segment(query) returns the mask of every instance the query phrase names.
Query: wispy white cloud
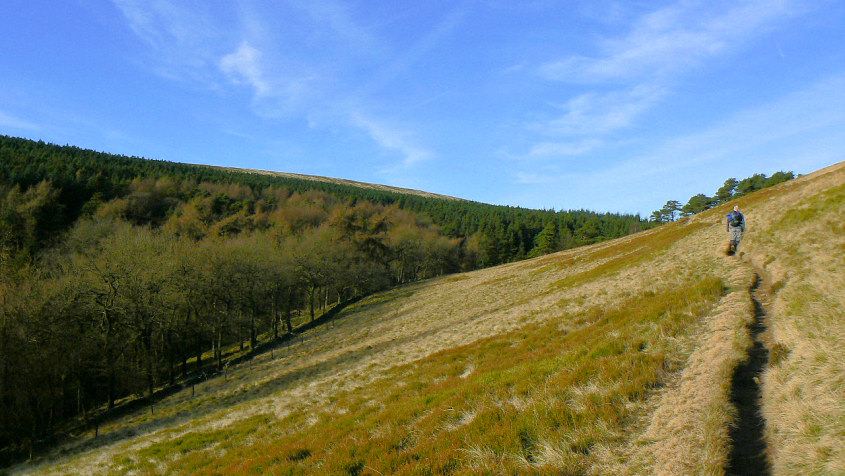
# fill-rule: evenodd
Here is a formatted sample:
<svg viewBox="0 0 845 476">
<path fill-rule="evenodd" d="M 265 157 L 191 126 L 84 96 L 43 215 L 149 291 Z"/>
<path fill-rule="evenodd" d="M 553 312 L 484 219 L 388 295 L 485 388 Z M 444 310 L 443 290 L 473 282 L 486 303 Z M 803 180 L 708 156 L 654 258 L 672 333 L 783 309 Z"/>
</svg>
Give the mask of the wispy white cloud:
<svg viewBox="0 0 845 476">
<path fill-rule="evenodd" d="M 351 119 L 354 126 L 366 132 L 372 140 L 382 148 L 395 153 L 399 153 L 403 158 L 401 165 L 403 167 L 409 167 L 434 156 L 432 153 L 416 144 L 413 137 L 413 133 L 397 128 L 397 127 L 359 113 L 352 113 Z M 389 171 L 390 168 L 382 171 Z"/>
<path fill-rule="evenodd" d="M 716 57 L 744 48 L 750 41 L 768 31 L 781 20 L 790 16 L 797 10 L 794 0 L 747 0 L 738 2 L 683 1 L 648 12 L 633 20 L 631 27 L 619 36 L 599 39 L 594 45 L 597 53 L 591 56 L 574 55 L 545 63 L 536 70 L 541 78 L 570 85 L 562 91 L 582 90 L 558 107 L 564 113 L 550 116 L 545 122 L 532 124 L 531 129 L 544 135 L 542 140 L 529 148 L 529 157 L 585 154 L 613 142 L 614 136 L 636 125 L 641 118 L 672 94 L 674 84 L 680 76 Z"/>
<path fill-rule="evenodd" d="M 598 190 L 615 189 L 615 199 L 625 202 L 602 205 L 608 207 L 624 207 L 646 214 L 662 205 L 669 198 L 685 200 L 695 193 L 712 193 L 728 177 L 746 177 L 756 173 L 772 173 L 779 170 L 792 170 L 798 173 L 807 173 L 843 160 L 845 120 L 845 71 L 819 81 L 808 87 L 765 104 L 740 111 L 709 128 L 699 132 L 669 139 L 650 148 L 631 154 L 630 158 L 611 166 L 557 176 L 545 183 L 571 186 L 587 203 L 602 204 L 607 200 Z M 643 190 L 645 183 L 654 185 Z"/>
<path fill-rule="evenodd" d="M 112 0 L 115 5 L 123 14 L 133 32 L 150 46 L 152 52 L 153 66 L 159 74 L 170 78 L 209 81 L 209 69 L 213 69 L 217 53 L 218 43 L 225 30 L 222 26 L 215 22 L 202 3 L 190 4 L 169 0 Z"/>
<path fill-rule="evenodd" d="M 197 44 L 197 41 L 203 38 L 209 30 L 209 25 L 201 10 L 185 8 L 183 4 L 167 0 L 113 0 L 115 4 L 123 13 L 135 33 L 151 44 L 164 49 L 166 44 L 177 47 Z"/>
<path fill-rule="evenodd" d="M 276 32 L 278 25 L 269 24 L 261 10 L 257 10 L 248 3 L 242 4 L 227 17 L 220 15 L 214 18 L 208 5 L 198 2 L 171 0 L 112 0 L 123 14 L 133 32 L 150 47 L 150 63 L 155 72 L 170 79 L 187 80 L 205 90 L 220 90 L 230 86 L 248 89 L 252 94 L 250 106 L 255 114 L 264 118 L 290 118 L 297 114 L 307 116 L 309 110 L 324 109 L 328 100 L 313 92 L 313 85 L 320 77 L 319 71 L 322 66 L 317 59 L 294 61 L 287 54 L 286 41 L 277 41 Z M 334 24 L 341 25 L 340 14 L 332 15 Z"/>
<path fill-rule="evenodd" d="M 538 127 L 546 133 L 569 136 L 578 135 L 587 135 L 594 136 L 606 134 L 629 126 L 637 119 L 640 114 L 649 109 L 664 95 L 662 88 L 642 84 L 628 90 L 605 92 L 588 92 L 575 97 L 562 106 L 564 114 Z"/>
<path fill-rule="evenodd" d="M 329 30 L 336 41 L 344 43 L 348 47 L 359 51 L 366 51 L 373 48 L 382 49 L 378 41 L 370 32 L 355 21 L 354 16 L 347 5 L 333 0 L 322 0 L 318 2 L 307 0 L 298 0 L 287 2 L 292 6 L 306 12 L 316 26 Z"/>
<path fill-rule="evenodd" d="M 317 2 L 294 0 L 273 4 L 243 3 L 234 9 L 233 18 L 213 17 L 210 8 L 202 3 L 189 4 L 187 0 L 112 0 L 123 14 L 133 32 L 147 44 L 159 62 L 157 72 L 168 77 L 196 81 L 202 89 L 243 88 L 251 93 L 250 109 L 260 118 L 306 121 L 310 127 L 336 130 L 341 127 L 363 132 L 377 148 L 394 159 L 399 156 L 399 168 L 406 168 L 432 157 L 432 153 L 420 145 L 409 123 L 401 125 L 374 112 L 385 109 L 376 99 L 380 88 L 394 80 L 456 29 L 465 11 L 461 6 L 452 9 L 437 25 L 406 49 L 397 53 L 393 45 L 378 38 L 372 31 L 357 22 L 353 11 L 348 4 L 332 0 Z M 268 19 L 281 16 L 289 21 L 283 25 L 271 23 Z M 369 75 L 361 74 L 362 67 L 370 66 L 374 69 Z"/>
<path fill-rule="evenodd" d="M 409 47 L 401 52 L 388 62 L 386 67 L 375 73 L 370 81 L 362 89 L 362 95 L 377 90 L 388 84 L 407 71 L 433 49 L 445 41 L 448 36 L 457 30 L 468 11 L 468 2 L 464 1 L 453 8 L 430 30 L 423 35 Z"/>
<path fill-rule="evenodd" d="M 0 111 L 0 126 L 15 129 L 34 131 L 41 129 L 39 126 L 31 122 L 17 117 L 7 113 L 3 111 Z"/>
<path fill-rule="evenodd" d="M 845 137 L 840 132 L 845 129 L 845 72 L 824 79 L 806 88 L 764 105 L 738 112 L 710 129 L 667 141 L 652 151 L 617 166 L 604 178 L 623 181 L 681 170 L 691 170 L 712 167 L 730 169 L 732 165 L 752 163 L 759 168 L 792 164 L 799 165 L 808 160 L 810 169 L 818 167 L 813 150 L 841 150 L 845 145 Z"/>
<path fill-rule="evenodd" d="M 638 212 L 647 216 L 652 210 L 659 209 L 667 199 L 685 200 L 697 193 L 713 194 L 727 177 L 743 178 L 756 173 L 771 173 L 781 170 L 791 170 L 797 173 L 808 173 L 843 160 L 845 120 L 845 70 L 771 102 L 739 111 L 715 125 L 699 132 L 668 139 L 645 150 L 631 151 L 629 158 L 620 163 L 574 170 L 566 166 L 540 165 L 542 169 L 515 173 L 515 182 L 529 186 L 536 201 L 537 189 L 552 197 L 561 189 L 565 189 L 575 202 L 563 206 Z"/>
<path fill-rule="evenodd" d="M 602 145 L 602 141 L 598 139 L 587 139 L 573 142 L 543 142 L 532 147 L 529 156 L 534 157 L 573 156 L 581 155 L 591 151 Z"/>
<path fill-rule="evenodd" d="M 235 52 L 223 56 L 219 62 L 219 66 L 222 72 L 228 76 L 231 80 L 237 83 L 245 83 L 250 86 L 255 90 L 255 94 L 260 97 L 265 96 L 271 92 L 271 87 L 266 79 L 259 63 L 261 55 L 261 52 L 244 40 Z"/>
<path fill-rule="evenodd" d="M 222 56 L 218 62 L 219 71 L 223 74 L 228 82 L 238 87 L 244 87 L 252 91 L 252 111 L 261 118 L 292 119 L 298 117 L 308 120 L 312 127 L 319 123 L 313 118 L 331 111 L 334 107 L 329 99 L 330 95 L 323 91 L 318 91 L 322 81 L 319 73 L 312 72 L 309 68 L 302 68 L 298 71 L 290 71 L 283 59 L 273 58 L 273 50 L 268 54 L 252 45 L 249 41 L 243 41 L 235 51 Z"/>
<path fill-rule="evenodd" d="M 622 37 L 602 39 L 597 45 L 600 54 L 593 57 L 577 55 L 545 63 L 538 70 L 546 79 L 580 83 L 650 79 L 679 73 L 698 64 L 702 61 L 735 48 L 741 48 L 746 40 L 767 31 L 776 22 L 791 15 L 797 8 L 792 0 L 752 0 L 739 2 L 683 2 L 647 14 L 636 21 L 630 31 Z"/>
<path fill-rule="evenodd" d="M 408 47 L 386 62 L 386 66 L 374 72 L 366 83 L 354 91 L 352 100 L 343 102 L 347 105 L 346 113 L 351 119 L 352 125 L 362 130 L 381 148 L 386 151 L 399 154 L 402 158 L 399 164 L 382 168 L 381 173 L 395 173 L 435 157 L 434 153 L 420 145 L 414 133 L 403 127 L 383 119 L 377 119 L 371 115 L 361 112 L 360 101 L 366 101 L 371 96 L 406 72 L 432 50 L 446 40 L 448 36 L 457 30 L 467 13 L 469 2 L 463 1 L 446 13 L 436 25 Z M 441 93 L 425 101 L 429 101 L 446 93 Z M 351 107 L 347 104 L 356 104 Z"/>
</svg>

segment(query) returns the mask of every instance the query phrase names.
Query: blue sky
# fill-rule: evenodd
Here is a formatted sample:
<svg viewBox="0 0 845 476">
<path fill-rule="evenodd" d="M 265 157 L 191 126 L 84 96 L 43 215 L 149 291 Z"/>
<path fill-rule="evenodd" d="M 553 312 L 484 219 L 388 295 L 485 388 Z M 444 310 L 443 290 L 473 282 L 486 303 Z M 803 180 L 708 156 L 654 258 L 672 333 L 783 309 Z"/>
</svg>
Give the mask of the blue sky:
<svg viewBox="0 0 845 476">
<path fill-rule="evenodd" d="M 588 1 L 381 1 L 3 0 L 0 9 L 0 133 L 128 155 L 175 161 L 320 175 L 419 189 L 483 202 L 535 208 L 578 209 L 649 214 L 671 198 L 685 203 L 693 194 L 713 194 L 726 178 L 788 170 L 804 174 L 845 159 L 845 2 L 787 0 L 638 2 Z"/>
</svg>

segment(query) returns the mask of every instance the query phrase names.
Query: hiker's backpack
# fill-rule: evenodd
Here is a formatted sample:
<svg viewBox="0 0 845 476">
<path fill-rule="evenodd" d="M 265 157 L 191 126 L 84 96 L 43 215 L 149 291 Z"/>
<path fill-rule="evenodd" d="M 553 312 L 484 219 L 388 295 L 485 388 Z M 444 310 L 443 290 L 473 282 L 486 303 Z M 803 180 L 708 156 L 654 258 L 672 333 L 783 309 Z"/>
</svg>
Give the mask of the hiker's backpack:
<svg viewBox="0 0 845 476">
<path fill-rule="evenodd" d="M 736 211 L 733 211 L 729 216 L 729 224 L 734 227 L 740 227 L 742 224 L 743 218 L 741 213 Z"/>
</svg>

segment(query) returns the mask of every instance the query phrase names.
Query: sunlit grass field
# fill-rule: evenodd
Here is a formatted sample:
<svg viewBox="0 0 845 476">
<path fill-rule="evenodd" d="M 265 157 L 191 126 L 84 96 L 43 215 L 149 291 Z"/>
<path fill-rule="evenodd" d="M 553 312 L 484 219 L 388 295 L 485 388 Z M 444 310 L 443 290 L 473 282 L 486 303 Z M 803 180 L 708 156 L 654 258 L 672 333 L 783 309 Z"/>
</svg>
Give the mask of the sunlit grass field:
<svg viewBox="0 0 845 476">
<path fill-rule="evenodd" d="M 783 193 L 768 193 L 756 202 L 762 218 L 761 232 L 749 238 L 748 249 L 753 261 L 766 264 L 777 292 L 771 328 L 772 363 L 763 376 L 763 411 L 767 421 L 767 436 L 772 448 L 775 474 L 845 474 L 845 167 L 841 164 L 817 172 L 805 182 L 787 184 Z"/>
<path fill-rule="evenodd" d="M 845 168 L 841 165 L 740 199 L 750 227 L 738 257 L 724 257 L 726 206 L 626 238 L 499 267 L 410 285 L 370 297 L 345 310 L 331 323 L 206 382 L 161 401 L 153 412 L 140 412 L 101 427 L 98 438 L 88 434 L 58 453 L 13 471 L 68 474 L 686 474 L 723 474 L 730 445 L 728 430 L 735 413 L 729 402 L 730 379 L 751 342 L 747 326 L 754 314 L 749 293 L 755 271 L 765 273 L 777 296 L 770 318 L 773 362 L 762 377 L 771 456 L 776 474 L 844 474 L 845 420 L 845 340 L 844 260 Z"/>
</svg>

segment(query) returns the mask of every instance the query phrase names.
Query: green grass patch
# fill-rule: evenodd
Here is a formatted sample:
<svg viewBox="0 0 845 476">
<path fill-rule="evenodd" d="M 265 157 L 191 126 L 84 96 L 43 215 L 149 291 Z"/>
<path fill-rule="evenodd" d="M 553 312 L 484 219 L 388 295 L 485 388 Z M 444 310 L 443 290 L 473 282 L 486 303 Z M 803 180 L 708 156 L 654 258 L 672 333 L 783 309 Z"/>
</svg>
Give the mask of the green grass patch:
<svg viewBox="0 0 845 476">
<path fill-rule="evenodd" d="M 615 273 L 634 265 L 653 259 L 656 254 L 666 250 L 680 239 L 708 226 L 704 223 L 688 223 L 679 221 L 659 227 L 653 232 L 647 235 L 636 236 L 633 240 L 620 242 L 616 244 L 602 247 L 581 258 L 589 262 L 606 260 L 601 264 L 585 271 L 568 276 L 552 284 L 553 289 L 572 287 Z M 571 266 L 578 259 L 568 259 L 558 265 L 564 268 Z"/>
<path fill-rule="evenodd" d="M 830 211 L 841 212 L 845 201 L 845 184 L 829 189 L 793 206 L 785 212 L 782 218 L 772 226 L 772 230 L 803 227 L 805 223 L 817 220 Z M 841 227 L 844 225 L 841 219 L 837 224 Z"/>
<path fill-rule="evenodd" d="M 259 429 L 265 429 L 276 421 L 275 417 L 271 415 L 257 415 L 237 422 L 225 428 L 216 430 L 190 432 L 175 438 L 160 441 L 138 451 L 138 458 L 141 462 L 141 469 L 149 470 L 154 467 L 156 462 L 170 459 L 174 457 L 181 457 L 191 453 L 213 448 L 227 449 L 234 445 L 242 443 L 245 439 L 259 431 Z M 200 460 L 205 460 L 208 455 L 203 455 Z M 128 461 L 123 462 L 129 466 Z M 194 469 L 198 467 L 190 466 Z"/>
<path fill-rule="evenodd" d="M 342 311 L 345 316 L 353 313 L 365 311 L 385 303 L 393 302 L 398 299 L 408 298 L 414 294 L 418 283 L 413 283 L 392 290 L 381 292 L 365 298 L 360 301 L 348 306 Z"/>
</svg>

